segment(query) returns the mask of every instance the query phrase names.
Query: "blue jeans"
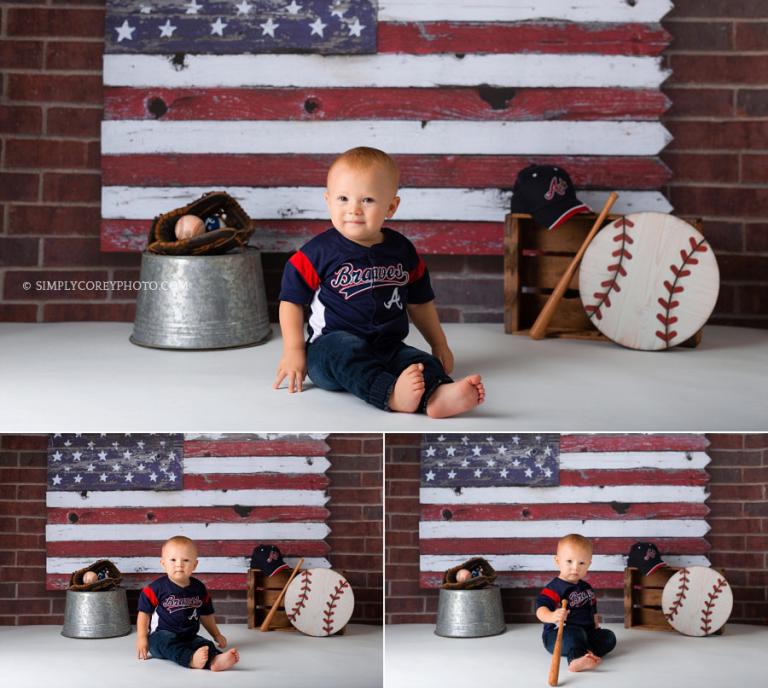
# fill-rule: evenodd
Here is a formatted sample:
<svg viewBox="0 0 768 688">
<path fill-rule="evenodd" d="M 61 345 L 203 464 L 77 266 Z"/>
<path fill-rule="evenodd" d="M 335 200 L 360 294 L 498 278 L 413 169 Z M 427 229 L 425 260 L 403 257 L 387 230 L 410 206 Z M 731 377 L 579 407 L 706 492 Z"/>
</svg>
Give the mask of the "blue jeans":
<svg viewBox="0 0 768 688">
<path fill-rule="evenodd" d="M 616 638 L 614 633 L 608 629 L 602 628 L 587 629 L 580 626 L 566 624 L 563 631 L 562 646 L 562 655 L 566 656 L 569 663 L 573 660 L 586 654 L 589 649 L 597 656 L 601 657 L 609 653 L 616 646 Z M 555 628 L 546 632 L 543 637 L 544 644 L 549 654 L 553 653 L 557 635 L 557 629 Z"/>
<path fill-rule="evenodd" d="M 209 646 L 209 656 L 205 668 L 209 670 L 211 660 L 222 652 L 216 648 L 213 642 L 198 635 L 192 636 L 183 636 L 170 631 L 158 629 L 149 635 L 149 648 L 153 657 L 172 660 L 180 665 L 188 668 L 193 655 L 199 648 L 205 646 Z"/>
<path fill-rule="evenodd" d="M 386 350 L 377 349 L 359 336 L 343 331 L 335 331 L 321 336 L 307 346 L 307 358 L 308 374 L 314 384 L 323 389 L 331 391 L 345 390 L 380 409 L 389 410 L 388 401 L 398 377 L 403 370 L 414 363 L 422 363 L 424 367 L 425 390 L 418 409 L 420 413 L 425 413 L 428 399 L 439 385 L 453 381 L 445 372 L 439 360 L 433 356 L 401 342 Z"/>
</svg>

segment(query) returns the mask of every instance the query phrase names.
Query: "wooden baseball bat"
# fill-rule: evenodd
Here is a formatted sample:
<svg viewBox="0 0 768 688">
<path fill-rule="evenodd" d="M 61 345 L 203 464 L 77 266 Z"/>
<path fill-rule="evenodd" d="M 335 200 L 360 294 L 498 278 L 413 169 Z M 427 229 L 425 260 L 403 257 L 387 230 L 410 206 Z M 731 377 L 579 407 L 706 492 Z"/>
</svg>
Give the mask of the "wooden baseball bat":
<svg viewBox="0 0 768 688">
<path fill-rule="evenodd" d="M 562 647 L 562 638 L 564 626 L 564 616 L 559 623 L 557 637 L 552 656 L 548 679 L 548 684 L 553 687 L 558 685 L 560 663 Z M 567 604 L 567 600 L 562 600 L 562 608 L 565 609 Z"/>
<path fill-rule="evenodd" d="M 305 559 L 300 558 L 293 570 L 289 578 L 282 589 L 277 599 L 273 604 L 269 612 L 259 628 L 263 632 L 269 631 L 271 622 L 286 592 L 288 587 L 300 569 Z"/>
<path fill-rule="evenodd" d="M 610 210 L 618 197 L 617 192 L 611 192 L 587 236 L 540 312 L 529 332 L 529 336 L 533 339 L 538 340 L 544 337 L 548 326 L 558 305 L 583 257 L 586 250 L 601 227 Z"/>
</svg>

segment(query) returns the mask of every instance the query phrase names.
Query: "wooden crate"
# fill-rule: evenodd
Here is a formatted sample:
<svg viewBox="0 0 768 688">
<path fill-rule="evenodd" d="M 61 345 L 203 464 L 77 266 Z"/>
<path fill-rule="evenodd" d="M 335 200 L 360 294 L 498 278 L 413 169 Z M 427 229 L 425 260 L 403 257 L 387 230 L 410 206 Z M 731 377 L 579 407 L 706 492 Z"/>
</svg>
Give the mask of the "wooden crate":
<svg viewBox="0 0 768 688">
<path fill-rule="evenodd" d="M 248 628 L 259 628 L 283 589 L 291 574 L 292 569 L 285 569 L 269 577 L 264 575 L 260 569 L 249 569 L 248 574 L 247 609 Z M 295 631 L 281 603 L 272 619 L 270 627 L 274 630 L 287 631 Z"/>
<path fill-rule="evenodd" d="M 592 227 L 597 216 L 592 213 L 576 215 L 551 232 L 540 226 L 527 214 L 511 213 L 506 215 L 504 237 L 504 271 L 505 333 L 528 335 L 530 328 Z M 548 337 L 609 341 L 592 323 L 584 311 L 578 289 L 579 274 L 577 270 L 554 314 L 547 331 Z M 701 341 L 701 331 L 680 346 L 695 346 Z M 701 220 L 689 221 L 701 232 Z M 621 216 L 613 214 L 608 216 L 606 224 Z"/>
<path fill-rule="evenodd" d="M 675 631 L 664 616 L 661 606 L 662 593 L 666 584 L 679 568 L 670 566 L 661 568 L 646 577 L 638 568 L 626 567 L 624 573 L 624 627 L 642 630 L 663 631 Z M 724 569 L 715 569 L 724 576 Z M 723 633 L 721 628 L 716 634 Z"/>
</svg>

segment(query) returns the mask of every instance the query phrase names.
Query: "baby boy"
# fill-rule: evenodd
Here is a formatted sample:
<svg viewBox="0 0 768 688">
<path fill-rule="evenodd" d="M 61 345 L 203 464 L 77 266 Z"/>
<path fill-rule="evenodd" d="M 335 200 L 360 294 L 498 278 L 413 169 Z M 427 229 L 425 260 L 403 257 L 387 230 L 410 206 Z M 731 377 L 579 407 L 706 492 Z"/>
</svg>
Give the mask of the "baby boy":
<svg viewBox="0 0 768 688">
<path fill-rule="evenodd" d="M 211 598 L 202 582 L 190 576 L 198 564 L 196 545 L 192 540 L 183 536 L 175 536 L 165 542 L 162 549 L 161 564 L 166 574 L 145 587 L 140 594 L 138 606 L 136 647 L 139 659 L 146 660 L 150 651 L 153 657 L 172 660 L 184 667 L 222 671 L 230 668 L 239 661 L 238 651 L 234 648 L 222 653 L 213 643 L 197 634 L 201 623 L 219 647 L 224 648 L 227 642 L 216 624 Z M 157 612 L 158 626 L 149 634 L 150 624 L 153 612 Z"/>
<path fill-rule="evenodd" d="M 483 402 L 485 394 L 480 375 L 474 374 L 455 382 L 448 376 L 453 368 L 453 356 L 439 321 L 428 272 L 412 243 L 399 233 L 382 225 L 398 210 L 399 170 L 390 156 L 375 148 L 359 147 L 347 151 L 335 160 L 328 171 L 325 197 L 333 227 L 311 240 L 292 256 L 284 271 L 280 294 L 279 320 L 283 337 L 283 351 L 274 385 L 275 389 L 287 378 L 289 392 L 300 391 L 307 372 L 316 386 L 333 391 L 346 390 L 380 409 L 410 413 L 420 412 L 436 418 L 458 415 Z M 432 348 L 430 354 L 404 344 L 410 318 Z M 304 337 L 304 305 L 310 305 L 308 342 Z"/>
<path fill-rule="evenodd" d="M 569 670 L 575 672 L 593 669 L 601 662 L 601 658 L 612 650 L 616 644 L 615 634 L 607 629 L 600 628 L 596 614 L 597 608 L 596 597 L 591 586 L 583 579 L 591 565 L 592 547 L 590 540 L 578 534 L 569 534 L 560 539 L 554 559 L 560 573 L 542 589 L 536 599 L 536 617 L 544 623 L 543 641 L 547 650 L 552 653 L 555 645 L 558 625 L 561 619 L 566 619 L 563 631 L 562 652 L 567 658 Z M 566 610 L 561 607 L 561 600 L 567 600 Z"/>
</svg>

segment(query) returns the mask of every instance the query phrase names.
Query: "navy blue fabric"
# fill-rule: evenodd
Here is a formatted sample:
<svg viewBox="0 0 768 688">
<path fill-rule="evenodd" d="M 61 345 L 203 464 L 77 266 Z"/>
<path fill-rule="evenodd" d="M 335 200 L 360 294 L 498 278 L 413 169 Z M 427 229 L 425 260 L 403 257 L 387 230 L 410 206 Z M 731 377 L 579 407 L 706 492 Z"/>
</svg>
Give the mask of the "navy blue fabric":
<svg viewBox="0 0 768 688">
<path fill-rule="evenodd" d="M 594 616 L 597 610 L 597 604 L 596 597 L 592 588 L 586 581 L 582 580 L 574 584 L 555 576 L 544 588 L 537 597 L 535 603 L 535 609 L 544 606 L 553 612 L 561 606 L 561 599 L 567 599 L 568 603 L 567 608 L 569 612 L 566 623 L 568 625 L 582 627 L 586 629 L 594 628 L 595 624 Z M 543 629 L 543 637 L 557 625 L 548 622 Z M 546 589 L 554 593 L 554 597 L 545 593 Z"/>
<path fill-rule="evenodd" d="M 388 401 L 396 380 L 400 373 L 411 364 L 421 362 L 424 366 L 425 389 L 418 411 L 425 412 L 429 397 L 439 385 L 451 381 L 437 357 L 399 342 L 386 351 L 378 349 L 359 336 L 344 331 L 337 331 L 322 336 L 308 345 L 307 352 L 308 375 L 318 387 L 331 391 L 347 391 L 380 409 L 389 410 Z"/>
<path fill-rule="evenodd" d="M 326 333 L 342 330 L 356 334 L 378 348 L 385 348 L 403 340 L 408 335 L 409 325 L 406 307 L 408 303 L 418 304 L 434 300 L 428 272 L 412 243 L 400 233 L 383 227 L 384 241 L 371 247 L 362 246 L 348 239 L 333 227 L 308 242 L 287 263 L 283 274 L 279 299 L 302 305 L 311 304 L 309 324 L 309 342 Z M 312 284 L 315 273 L 319 281 L 316 285 Z"/>
<path fill-rule="evenodd" d="M 209 653 L 205 668 L 209 670 L 211 660 L 222 652 L 216 648 L 213 642 L 197 635 L 187 637 L 165 630 L 157 630 L 149 636 L 149 650 L 153 657 L 171 660 L 185 667 L 189 667 L 193 655 L 201 646 L 208 646 Z"/>
<path fill-rule="evenodd" d="M 213 604 L 204 584 L 196 578 L 191 578 L 188 587 L 181 587 L 172 582 L 167 575 L 157 579 L 144 588 L 139 596 L 138 610 L 151 615 L 156 611 L 158 616 L 157 630 L 165 630 L 186 637 L 193 637 L 198 633 L 200 626 L 199 617 L 215 613 Z"/>
<path fill-rule="evenodd" d="M 569 663 L 573 660 L 586 654 L 588 650 L 600 658 L 613 650 L 616 644 L 616 636 L 611 630 L 602 628 L 585 628 L 580 626 L 570 625 L 570 617 L 563 629 L 562 647 L 561 651 Z M 543 639 L 544 646 L 551 655 L 553 653 L 557 635 L 557 628 L 545 632 Z"/>
</svg>

